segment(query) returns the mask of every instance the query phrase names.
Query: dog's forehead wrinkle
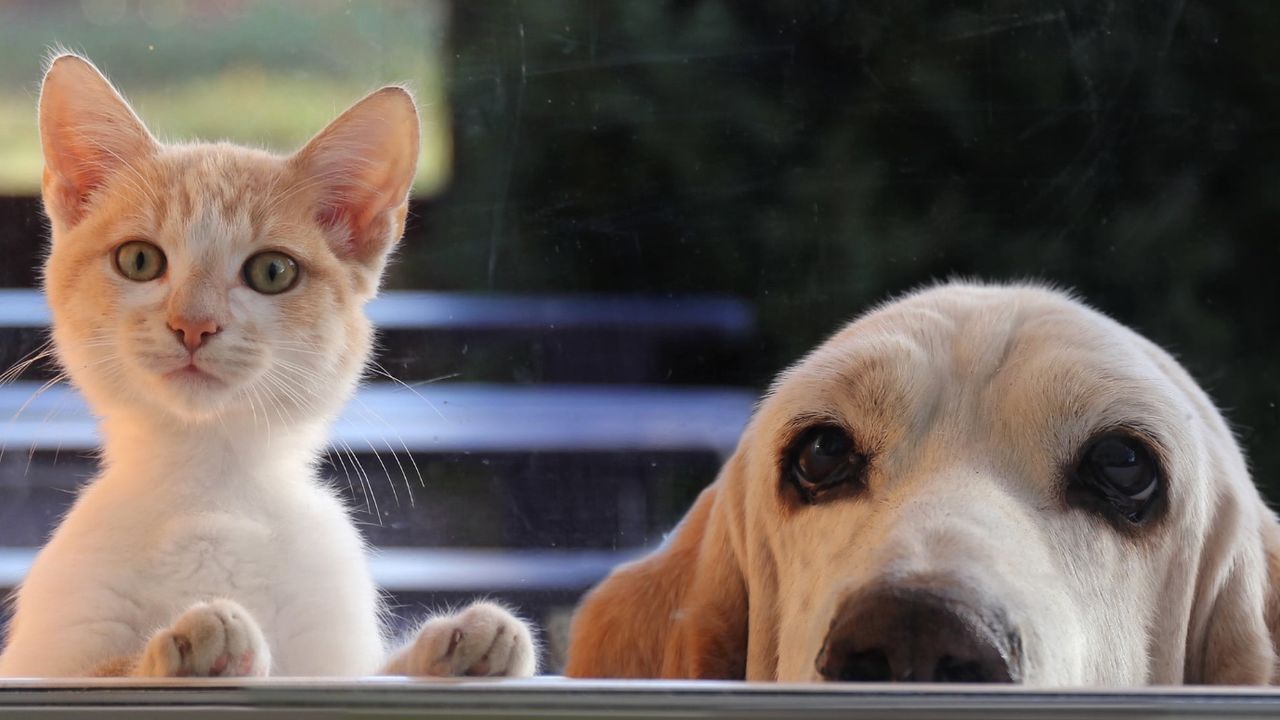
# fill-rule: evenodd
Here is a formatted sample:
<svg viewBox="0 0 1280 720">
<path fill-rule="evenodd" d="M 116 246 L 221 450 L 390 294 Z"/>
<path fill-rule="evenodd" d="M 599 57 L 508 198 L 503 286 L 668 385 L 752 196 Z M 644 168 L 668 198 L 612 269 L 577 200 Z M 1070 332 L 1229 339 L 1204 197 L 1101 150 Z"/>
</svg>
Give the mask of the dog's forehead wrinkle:
<svg viewBox="0 0 1280 720">
<path fill-rule="evenodd" d="M 993 431 L 965 419 L 981 416 L 978 407 L 985 395 L 1024 391 L 1018 387 L 1017 367 L 1026 363 L 1029 350 L 1053 351 L 1054 342 L 1044 349 L 1045 318 L 1076 324 L 1090 312 L 1043 290 L 1007 292 L 988 288 L 952 288 L 946 292 L 928 291 L 876 310 L 845 327 L 789 373 L 781 384 L 815 383 L 826 377 L 835 387 L 806 389 L 811 397 L 843 396 L 854 414 L 872 415 L 862 420 L 885 426 L 898 419 L 914 442 L 961 443 L 971 434 L 982 440 Z M 1057 328 L 1060 341 L 1070 340 L 1075 328 Z M 1026 304 L 1048 306 L 1028 314 Z"/>
<path fill-rule="evenodd" d="M 944 340 L 950 359 L 950 368 L 960 387 L 976 389 L 990 381 L 1000 370 L 1018 342 L 1022 319 L 1020 304 L 1011 299 L 1005 302 L 991 303 L 984 307 L 958 307 L 956 320 L 949 326 L 950 334 Z"/>
<path fill-rule="evenodd" d="M 762 432 L 784 442 L 806 427 L 825 422 L 844 426 L 852 433 L 864 452 L 874 452 L 908 420 L 906 413 L 923 404 L 934 390 L 930 373 L 918 367 L 926 355 L 911 339 L 897 334 L 856 333 L 831 340 L 781 375 L 762 404 L 758 417 L 773 428 Z"/>
</svg>

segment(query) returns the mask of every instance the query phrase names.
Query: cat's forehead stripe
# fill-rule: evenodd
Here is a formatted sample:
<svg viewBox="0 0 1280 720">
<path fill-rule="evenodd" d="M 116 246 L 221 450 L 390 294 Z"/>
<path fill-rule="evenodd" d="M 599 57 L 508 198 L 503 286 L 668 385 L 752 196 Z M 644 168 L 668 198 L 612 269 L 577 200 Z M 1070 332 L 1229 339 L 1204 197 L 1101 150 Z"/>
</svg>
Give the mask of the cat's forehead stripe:
<svg viewBox="0 0 1280 720">
<path fill-rule="evenodd" d="M 211 203 L 202 204 L 197 203 L 197 211 L 190 219 L 185 229 L 184 235 L 192 260 L 199 263 L 209 262 L 219 253 L 241 244 L 251 242 L 255 234 L 249 220 L 248 213 L 243 211 L 237 212 L 228 212 L 227 208 Z"/>
<path fill-rule="evenodd" d="M 220 152 L 219 146 L 196 146 L 182 149 L 171 156 L 166 179 L 172 194 L 170 209 L 190 218 L 209 208 L 216 208 L 229 217 L 248 212 L 256 214 L 259 206 L 269 202 L 283 170 L 282 161 L 265 153 L 243 155 Z"/>
<path fill-rule="evenodd" d="M 282 168 L 279 160 L 269 156 L 230 157 L 216 152 L 216 145 L 183 149 L 170 155 L 158 183 L 164 186 L 162 192 L 153 194 L 157 215 L 172 235 L 186 240 L 192 253 L 197 254 L 221 238 L 231 237 L 250 241 L 258 235 L 259 226 L 271 207 Z"/>
</svg>

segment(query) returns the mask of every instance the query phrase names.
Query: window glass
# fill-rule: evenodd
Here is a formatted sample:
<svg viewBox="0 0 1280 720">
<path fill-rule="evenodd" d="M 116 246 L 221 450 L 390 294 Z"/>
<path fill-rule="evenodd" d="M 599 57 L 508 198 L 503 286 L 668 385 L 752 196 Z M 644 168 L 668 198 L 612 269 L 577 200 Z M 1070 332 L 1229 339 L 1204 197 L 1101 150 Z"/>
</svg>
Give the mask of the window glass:
<svg viewBox="0 0 1280 720">
<path fill-rule="evenodd" d="M 50 362 L 20 364 L 44 342 L 47 315 L 36 291 L 47 232 L 38 201 L 42 162 L 34 112 L 43 57 L 55 46 L 84 52 L 107 73 L 161 138 L 223 139 L 285 151 L 298 146 L 354 99 L 386 82 L 406 82 L 421 103 L 424 136 L 406 235 L 371 315 L 382 331 L 374 371 L 337 423 L 323 469 L 380 555 L 374 566 L 401 626 L 427 609 L 486 595 L 505 599 L 531 616 L 545 637 L 549 673 L 562 669 L 569 611 L 610 567 L 659 544 L 726 460 L 770 379 L 853 317 L 887 298 L 945 278 L 1038 279 L 1066 288 L 1174 353 L 1227 412 L 1264 494 L 1280 498 L 1280 431 L 1275 220 L 1277 95 L 1271 73 L 1280 8 L 1269 4 L 1145 3 L 715 2 L 440 2 L 436 1 L 0 2 L 0 368 L 15 367 L 0 394 L 0 582 L 11 588 L 96 465 L 93 420 Z"/>
</svg>

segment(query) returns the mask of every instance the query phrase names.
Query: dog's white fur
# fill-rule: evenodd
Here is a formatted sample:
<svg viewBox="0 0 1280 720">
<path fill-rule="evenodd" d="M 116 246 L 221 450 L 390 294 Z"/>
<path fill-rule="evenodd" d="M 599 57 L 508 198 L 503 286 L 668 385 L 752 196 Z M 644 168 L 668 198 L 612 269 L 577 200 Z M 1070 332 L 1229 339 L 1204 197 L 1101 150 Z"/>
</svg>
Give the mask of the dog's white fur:
<svg viewBox="0 0 1280 720">
<path fill-rule="evenodd" d="M 953 283 L 915 293 L 877 309 L 850 324 L 777 379 L 715 483 L 705 490 L 669 541 L 650 557 L 619 569 L 585 600 L 573 623 L 568 674 L 591 677 L 707 677 L 789 681 L 818 680 L 815 662 L 839 599 L 873 582 L 930 574 L 963 582 L 1005 610 L 1022 633 L 1025 682 L 1036 685 L 1261 684 L 1276 677 L 1277 520 L 1251 483 L 1244 458 L 1221 414 L 1183 368 L 1156 345 L 1065 294 L 1039 287 Z M 1128 533 L 1063 499 L 1064 474 L 1080 446 L 1102 429 L 1135 428 L 1151 439 L 1163 458 L 1167 506 L 1161 516 Z M 812 506 L 789 505 L 780 491 L 783 446 L 798 426 L 824 419 L 841 423 L 872 449 L 865 495 Z"/>
</svg>

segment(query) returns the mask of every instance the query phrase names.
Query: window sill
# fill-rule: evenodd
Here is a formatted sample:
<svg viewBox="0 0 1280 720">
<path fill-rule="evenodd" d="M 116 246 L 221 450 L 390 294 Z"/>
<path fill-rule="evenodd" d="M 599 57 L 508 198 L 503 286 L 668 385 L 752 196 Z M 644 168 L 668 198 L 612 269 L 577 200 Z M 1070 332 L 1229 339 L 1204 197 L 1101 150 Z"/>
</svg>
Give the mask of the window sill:
<svg viewBox="0 0 1280 720">
<path fill-rule="evenodd" d="M 1269 688 L 1164 688 L 1112 691 L 1087 689 L 1050 691 L 1011 687 L 782 685 L 767 683 L 635 681 L 580 681 L 548 677 L 527 680 L 410 680 L 402 678 L 375 678 L 356 681 L 295 679 L 176 681 L 140 683 L 132 680 L 8 681 L 0 684 L 0 715 L 80 716 L 88 712 L 131 717 L 178 713 L 202 717 L 233 713 L 241 717 L 308 717 L 354 713 L 383 717 L 414 716 L 629 718 L 829 717 L 870 718 L 892 713 L 896 719 L 935 717 L 1032 717 L 1075 718 L 1200 717 L 1205 716 L 1274 717 L 1280 709 L 1280 692 Z"/>
</svg>

